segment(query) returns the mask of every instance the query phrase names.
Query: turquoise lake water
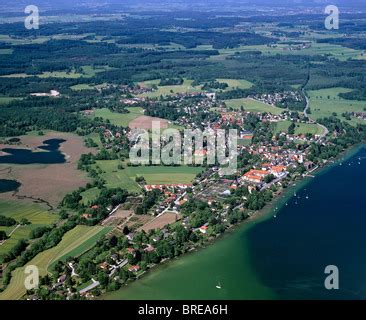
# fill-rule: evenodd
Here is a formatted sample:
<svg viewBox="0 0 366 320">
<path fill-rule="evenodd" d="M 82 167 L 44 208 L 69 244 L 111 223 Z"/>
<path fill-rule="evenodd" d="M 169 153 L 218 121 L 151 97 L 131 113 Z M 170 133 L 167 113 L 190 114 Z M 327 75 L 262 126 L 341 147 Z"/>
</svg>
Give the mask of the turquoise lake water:
<svg viewBox="0 0 366 320">
<path fill-rule="evenodd" d="M 272 209 L 266 220 L 247 223 L 215 243 L 196 253 L 190 254 L 150 272 L 145 277 L 118 291 L 105 295 L 104 299 L 366 299 L 366 187 L 366 149 L 362 148 L 350 158 L 323 171 L 298 190 L 291 192 L 282 200 L 283 205 Z M 336 265 L 339 270 L 339 290 L 326 290 L 324 284 L 326 276 L 324 270 L 327 265 Z M 223 289 L 215 288 L 219 282 Z"/>
</svg>

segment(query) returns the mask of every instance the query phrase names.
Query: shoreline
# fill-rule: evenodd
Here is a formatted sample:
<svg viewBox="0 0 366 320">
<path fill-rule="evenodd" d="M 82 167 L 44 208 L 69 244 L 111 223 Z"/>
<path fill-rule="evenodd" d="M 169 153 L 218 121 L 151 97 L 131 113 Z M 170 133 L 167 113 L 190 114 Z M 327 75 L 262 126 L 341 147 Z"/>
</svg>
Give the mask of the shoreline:
<svg viewBox="0 0 366 320">
<path fill-rule="evenodd" d="M 287 187 L 262 209 L 257 211 L 249 211 L 253 214 L 250 217 L 235 225 L 230 226 L 224 233 L 217 237 L 209 240 L 203 245 L 185 253 L 176 258 L 167 260 L 156 265 L 142 274 L 136 279 L 129 282 L 116 291 L 106 292 L 95 298 L 95 300 L 109 300 L 108 296 L 122 290 L 128 290 L 131 284 L 142 279 L 143 278 L 151 276 L 155 273 L 163 270 L 158 270 L 171 265 L 175 262 L 198 253 L 219 242 L 239 231 L 248 231 L 255 226 L 272 218 L 274 213 L 279 213 L 288 200 L 291 198 L 293 193 L 303 189 L 317 177 L 343 162 L 351 158 L 363 148 L 366 148 L 366 143 L 359 143 L 341 152 L 338 157 L 330 160 L 324 165 L 318 168 L 312 172 L 313 177 L 306 176 L 293 182 L 293 184 Z"/>
</svg>

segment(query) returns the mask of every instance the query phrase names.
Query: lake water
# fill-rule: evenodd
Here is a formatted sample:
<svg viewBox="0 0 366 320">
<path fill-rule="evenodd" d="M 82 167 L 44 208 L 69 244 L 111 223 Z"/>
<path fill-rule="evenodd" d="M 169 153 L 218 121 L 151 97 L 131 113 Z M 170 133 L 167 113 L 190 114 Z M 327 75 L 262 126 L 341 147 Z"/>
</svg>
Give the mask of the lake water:
<svg viewBox="0 0 366 320">
<path fill-rule="evenodd" d="M 25 149 L 5 148 L 1 150 L 9 155 L 0 156 L 0 164 L 20 164 L 24 165 L 29 164 L 54 164 L 65 163 L 66 160 L 64 155 L 59 150 L 61 144 L 67 140 L 61 139 L 50 139 L 43 142 L 44 145 L 37 147 L 40 149 L 46 151 L 42 151 L 32 152 L 31 150 Z"/>
<path fill-rule="evenodd" d="M 10 192 L 11 191 L 15 191 L 19 188 L 21 184 L 18 182 L 14 180 L 0 179 L 0 193 Z"/>
<path fill-rule="evenodd" d="M 187 255 L 150 272 L 145 277 L 118 291 L 104 295 L 105 299 L 366 299 L 366 253 L 365 249 L 366 237 L 366 189 L 364 185 L 366 178 L 366 149 L 363 148 L 340 165 L 338 163 L 320 173 L 313 179 L 308 178 L 308 183 L 303 183 L 300 189 L 290 193 L 278 203 L 278 210 L 272 209 L 262 221 L 255 221 L 242 225 L 234 232 L 199 252 Z M 324 270 L 327 265 L 336 265 L 339 270 L 339 290 L 327 290 L 324 286 L 325 275 Z M 219 281 L 223 289 L 215 288 Z"/>
</svg>

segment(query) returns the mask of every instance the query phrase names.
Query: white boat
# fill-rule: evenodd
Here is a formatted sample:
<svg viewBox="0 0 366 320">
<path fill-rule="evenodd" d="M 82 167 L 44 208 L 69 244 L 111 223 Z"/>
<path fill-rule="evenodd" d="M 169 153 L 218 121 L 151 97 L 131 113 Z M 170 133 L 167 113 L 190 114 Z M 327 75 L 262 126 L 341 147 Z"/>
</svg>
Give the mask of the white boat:
<svg viewBox="0 0 366 320">
<path fill-rule="evenodd" d="M 220 282 L 216 285 L 217 290 L 218 289 L 221 289 L 222 288 Z"/>
</svg>

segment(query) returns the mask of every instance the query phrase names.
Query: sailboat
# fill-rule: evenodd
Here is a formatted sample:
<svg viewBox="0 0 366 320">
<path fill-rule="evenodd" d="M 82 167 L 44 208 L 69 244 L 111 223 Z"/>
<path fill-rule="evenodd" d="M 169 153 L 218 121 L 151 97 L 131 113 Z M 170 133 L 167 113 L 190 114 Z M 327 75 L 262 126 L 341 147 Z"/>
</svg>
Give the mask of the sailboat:
<svg viewBox="0 0 366 320">
<path fill-rule="evenodd" d="M 218 284 L 216 286 L 217 289 L 221 289 L 222 287 L 220 282 L 218 282 Z"/>
</svg>

